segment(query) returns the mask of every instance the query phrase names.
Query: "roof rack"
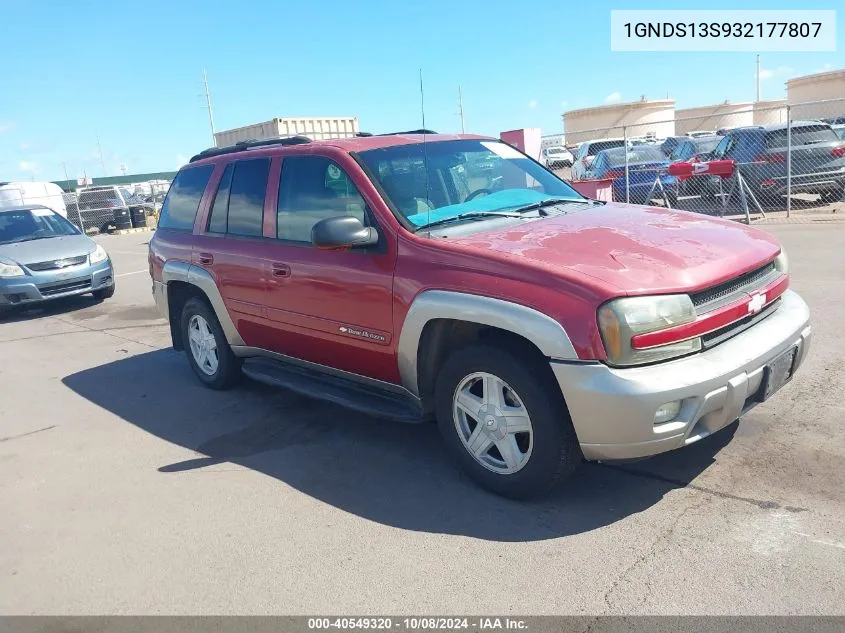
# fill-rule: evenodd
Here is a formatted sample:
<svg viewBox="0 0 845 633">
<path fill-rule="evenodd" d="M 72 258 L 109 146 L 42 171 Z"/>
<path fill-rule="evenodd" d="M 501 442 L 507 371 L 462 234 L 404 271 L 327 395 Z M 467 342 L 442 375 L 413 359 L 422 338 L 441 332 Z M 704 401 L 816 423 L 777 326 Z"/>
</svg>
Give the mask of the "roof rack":
<svg viewBox="0 0 845 633">
<path fill-rule="evenodd" d="M 415 130 L 404 131 L 385 133 L 379 134 L 375 134 L 368 132 L 362 132 L 356 133 L 356 137 L 388 136 L 397 135 L 429 135 L 438 134 L 435 131 L 427 129 L 417 129 Z"/>
<path fill-rule="evenodd" d="M 252 139 L 238 142 L 233 145 L 219 148 L 215 147 L 204 150 L 191 158 L 189 162 L 193 162 L 210 157 L 243 151 L 249 149 L 279 145 L 294 145 L 310 143 L 311 139 L 305 136 L 292 136 L 281 138 L 260 140 Z"/>
</svg>

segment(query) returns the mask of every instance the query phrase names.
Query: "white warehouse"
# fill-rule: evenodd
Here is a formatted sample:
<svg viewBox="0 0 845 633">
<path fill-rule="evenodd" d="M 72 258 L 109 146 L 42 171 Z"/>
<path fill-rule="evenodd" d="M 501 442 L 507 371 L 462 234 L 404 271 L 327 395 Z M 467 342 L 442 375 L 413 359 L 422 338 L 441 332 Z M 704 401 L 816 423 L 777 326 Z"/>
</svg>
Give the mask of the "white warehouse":
<svg viewBox="0 0 845 633">
<path fill-rule="evenodd" d="M 217 147 L 225 147 L 242 141 L 253 140 L 262 140 L 299 135 L 303 135 L 315 140 L 352 137 L 359 132 L 358 117 L 313 117 L 309 118 L 293 117 L 275 118 L 271 120 L 215 133 L 215 142 Z"/>
</svg>

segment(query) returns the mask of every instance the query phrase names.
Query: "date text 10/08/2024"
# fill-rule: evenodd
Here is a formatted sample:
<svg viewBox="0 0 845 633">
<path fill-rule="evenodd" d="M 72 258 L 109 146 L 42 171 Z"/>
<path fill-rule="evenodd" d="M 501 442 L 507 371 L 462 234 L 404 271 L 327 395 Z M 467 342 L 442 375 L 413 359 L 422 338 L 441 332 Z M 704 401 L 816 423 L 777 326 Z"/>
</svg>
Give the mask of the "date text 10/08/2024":
<svg viewBox="0 0 845 633">
<path fill-rule="evenodd" d="M 491 617 L 474 618 L 410 617 L 395 619 L 384 617 L 360 617 L 336 618 L 325 617 L 321 618 L 308 618 L 308 628 L 316 630 L 324 629 L 351 630 L 503 630 L 527 630 L 528 626 L 525 620 L 511 618 Z"/>
</svg>

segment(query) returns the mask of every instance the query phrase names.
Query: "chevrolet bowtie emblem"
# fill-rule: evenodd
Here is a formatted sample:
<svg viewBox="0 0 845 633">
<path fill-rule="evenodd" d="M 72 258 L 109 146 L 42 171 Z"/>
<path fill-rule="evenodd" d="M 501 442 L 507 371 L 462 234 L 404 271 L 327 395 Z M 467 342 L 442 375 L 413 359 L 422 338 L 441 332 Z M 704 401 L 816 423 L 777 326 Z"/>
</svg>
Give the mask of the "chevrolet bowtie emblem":
<svg viewBox="0 0 845 633">
<path fill-rule="evenodd" d="M 756 294 L 751 297 L 751 299 L 747 305 L 748 307 L 748 312 L 752 314 L 759 312 L 762 309 L 766 302 L 766 294 Z"/>
</svg>

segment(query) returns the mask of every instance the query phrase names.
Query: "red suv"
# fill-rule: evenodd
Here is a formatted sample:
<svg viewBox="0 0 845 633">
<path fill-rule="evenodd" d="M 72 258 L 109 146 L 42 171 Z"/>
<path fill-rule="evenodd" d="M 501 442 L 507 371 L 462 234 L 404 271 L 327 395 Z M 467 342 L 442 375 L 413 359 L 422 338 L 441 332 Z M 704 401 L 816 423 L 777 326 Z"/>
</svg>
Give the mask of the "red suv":
<svg viewBox="0 0 845 633">
<path fill-rule="evenodd" d="M 232 386 L 241 375 L 406 423 L 436 419 L 449 452 L 478 483 L 498 493 L 517 498 L 541 493 L 568 476 L 581 461 L 638 458 L 685 446 L 723 428 L 788 382 L 807 355 L 811 334 L 808 307 L 788 286 L 787 259 L 774 237 L 744 225 L 674 210 L 588 200 L 528 156 L 493 138 L 413 132 L 312 142 L 303 136 L 204 150 L 178 173 L 165 200 L 149 256 L 155 301 L 170 323 L 173 347 L 184 350 L 197 378 L 214 390 Z"/>
</svg>

